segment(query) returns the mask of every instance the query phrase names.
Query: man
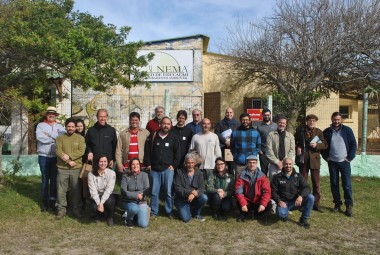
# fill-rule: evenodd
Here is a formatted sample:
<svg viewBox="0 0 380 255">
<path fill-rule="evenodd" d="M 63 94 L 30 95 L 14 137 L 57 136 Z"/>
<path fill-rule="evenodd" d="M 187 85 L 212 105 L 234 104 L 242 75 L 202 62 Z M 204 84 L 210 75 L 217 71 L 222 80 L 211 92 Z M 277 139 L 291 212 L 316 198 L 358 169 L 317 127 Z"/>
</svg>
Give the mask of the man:
<svg viewBox="0 0 380 255">
<path fill-rule="evenodd" d="M 330 184 L 334 202 L 335 203 L 334 210 L 336 212 L 340 211 L 341 204 L 342 204 L 340 195 L 339 184 L 339 172 L 342 177 L 342 184 L 346 208 L 345 214 L 350 218 L 352 215 L 352 211 L 353 203 L 351 181 L 351 167 L 350 163 L 355 157 L 357 143 L 354 135 L 352 129 L 342 124 L 342 115 L 338 112 L 334 112 L 331 118 L 332 122 L 331 126 L 323 131 L 323 134 L 327 142 L 329 148 L 321 153 L 323 157 L 328 163 L 330 176 Z"/>
<path fill-rule="evenodd" d="M 165 109 L 161 106 L 157 106 L 155 109 L 155 118 L 150 120 L 147 124 L 146 127 L 146 128 L 151 134 L 159 130 L 160 128 L 160 124 L 162 119 L 165 115 Z"/>
<path fill-rule="evenodd" d="M 320 206 L 320 151 L 327 149 L 327 143 L 324 137 L 323 133 L 320 129 L 316 128 L 316 122 L 318 121 L 318 117 L 314 114 L 310 114 L 306 116 L 306 125 L 302 125 L 301 127 L 297 128 L 295 136 L 296 152 L 296 164 L 298 163 L 300 173 L 307 182 L 308 180 L 308 173 L 310 168 L 313 191 L 313 195 L 315 199 L 313 209 L 319 212 L 323 212 Z"/>
<path fill-rule="evenodd" d="M 193 135 L 197 134 L 197 133 L 201 132 L 201 125 L 202 115 L 201 117 L 202 112 L 198 109 L 194 109 L 192 112 L 193 121 L 187 124 L 186 127 L 190 128 L 192 131 Z"/>
<path fill-rule="evenodd" d="M 286 157 L 292 158 L 295 154 L 295 140 L 293 134 L 286 131 L 287 119 L 283 116 L 279 116 L 277 122 L 277 126 L 278 126 L 277 130 L 269 133 L 266 144 L 266 155 L 269 160 L 269 168 L 268 166 L 269 179 L 271 180 L 274 174 L 280 172 L 283 167 L 282 160 Z"/>
<path fill-rule="evenodd" d="M 224 158 L 226 157 L 225 153 L 225 149 L 229 149 L 230 147 L 230 140 L 232 132 L 236 130 L 240 124 L 239 123 L 234 117 L 234 113 L 233 109 L 229 107 L 225 111 L 225 118 L 217 123 L 214 131 L 216 135 L 218 135 L 220 145 L 223 156 L 224 154 Z M 232 162 L 227 162 L 230 173 L 232 173 L 233 169 L 232 170 L 233 166 Z"/>
<path fill-rule="evenodd" d="M 56 142 L 56 138 L 61 134 L 65 132 L 64 127 L 60 124 L 56 122 L 56 117 L 59 115 L 55 107 L 49 106 L 45 114 L 45 120 L 37 125 L 36 134 L 37 144 L 38 162 L 40 167 L 42 183 L 42 190 L 41 194 L 42 198 L 41 211 L 46 212 L 50 204 L 52 209 L 56 209 L 55 208 L 57 193 L 57 158 L 55 152 Z"/>
<path fill-rule="evenodd" d="M 144 154 L 144 148 L 146 140 L 149 135 L 149 131 L 140 127 L 140 114 L 136 112 L 129 113 L 129 128 L 122 131 L 119 135 L 116 148 L 115 155 L 117 166 L 118 172 L 122 174 L 124 172 L 124 168 L 129 168 L 129 163 L 131 159 L 135 158 L 139 158 L 140 162 L 143 162 Z"/>
<path fill-rule="evenodd" d="M 177 123 L 171 130 L 171 132 L 175 133 L 178 137 L 180 143 L 181 153 L 179 168 L 183 167 L 184 165 L 184 161 L 185 157 L 189 150 L 191 141 L 193 134 L 191 129 L 185 126 L 185 124 L 187 117 L 187 112 L 184 110 L 180 110 L 177 114 Z"/>
<path fill-rule="evenodd" d="M 87 158 L 89 161 L 93 161 L 93 166 L 97 168 L 97 163 L 99 156 L 103 154 L 106 155 L 109 160 L 109 167 L 113 168 L 115 157 L 115 153 L 117 142 L 117 137 L 115 128 L 107 124 L 108 114 L 107 110 L 103 109 L 99 109 L 97 112 L 97 121 L 94 126 L 89 128 L 86 134 L 85 139 L 87 148 Z"/>
<path fill-rule="evenodd" d="M 271 182 L 272 198 L 277 205 L 276 210 L 277 217 L 285 221 L 287 220 L 289 212 L 298 208 L 303 211 L 299 221 L 299 225 L 309 230 L 310 226 L 308 221 L 314 202 L 314 196 L 310 193 L 310 189 L 307 183 L 303 177 L 294 170 L 293 165 L 293 161 L 290 157 L 285 157 L 283 161 L 283 168 L 281 172 L 273 176 L 273 178 Z"/>
<path fill-rule="evenodd" d="M 244 113 L 240 115 L 240 121 L 241 125 L 234 131 L 232 132 L 231 139 L 231 151 L 233 155 L 235 166 L 235 172 L 236 178 L 246 167 L 246 160 L 248 156 L 252 155 L 257 156 L 258 153 L 261 147 L 261 139 L 259 134 L 251 125 L 251 119 L 248 113 Z"/>
<path fill-rule="evenodd" d="M 235 196 L 238 202 L 240 209 L 241 216 L 237 218 L 237 221 L 244 221 L 247 217 L 249 211 L 253 211 L 255 216 L 257 216 L 266 211 L 270 210 L 272 205 L 270 201 L 271 195 L 271 191 L 269 182 L 267 178 L 257 166 L 258 162 L 257 156 L 253 155 L 249 155 L 246 159 L 246 169 L 237 177 L 235 187 Z"/>
<path fill-rule="evenodd" d="M 261 139 L 261 149 L 259 153 L 259 157 L 261 170 L 266 176 L 268 173 L 269 160 L 266 154 L 266 145 L 268 134 L 273 131 L 277 130 L 277 124 L 272 121 L 272 117 L 271 112 L 269 109 L 263 109 L 262 116 L 263 116 L 263 120 L 261 124 L 257 127 L 257 131 L 259 132 Z"/>
<path fill-rule="evenodd" d="M 164 117 L 161 121 L 161 129 L 157 132 L 152 133 L 146 140 L 144 155 L 144 162 L 148 170 L 151 170 L 150 176 L 152 183 L 151 206 L 151 219 L 155 219 L 159 212 L 159 195 L 161 187 L 163 187 L 165 194 L 165 210 L 168 217 L 172 218 L 173 201 L 172 200 L 172 187 L 174 175 L 174 169 L 178 167 L 181 154 L 179 141 L 176 135 L 170 132 L 172 123 L 169 117 Z"/>
<path fill-rule="evenodd" d="M 79 176 L 82 165 L 82 156 L 84 155 L 86 146 L 83 136 L 75 133 L 76 129 L 75 119 L 70 118 L 65 121 L 66 132 L 68 133 L 62 135 L 57 138 L 56 146 L 57 164 L 58 169 L 57 186 L 57 219 L 63 218 L 66 214 L 67 201 L 66 198 L 69 191 L 71 203 L 73 208 L 73 213 L 75 217 L 80 218 L 82 217 L 81 212 L 81 192 L 79 182 Z"/>
<path fill-rule="evenodd" d="M 207 118 L 202 119 L 202 131 L 196 134 L 192 138 L 190 147 L 190 151 L 196 151 L 200 157 L 204 160 L 200 166 L 200 168 L 204 175 L 205 180 L 207 183 L 208 178 L 213 170 L 214 170 L 216 157 L 217 158 L 222 156 L 219 144 L 219 140 L 218 136 L 214 133 L 210 131 L 211 125 L 211 121 Z"/>
</svg>

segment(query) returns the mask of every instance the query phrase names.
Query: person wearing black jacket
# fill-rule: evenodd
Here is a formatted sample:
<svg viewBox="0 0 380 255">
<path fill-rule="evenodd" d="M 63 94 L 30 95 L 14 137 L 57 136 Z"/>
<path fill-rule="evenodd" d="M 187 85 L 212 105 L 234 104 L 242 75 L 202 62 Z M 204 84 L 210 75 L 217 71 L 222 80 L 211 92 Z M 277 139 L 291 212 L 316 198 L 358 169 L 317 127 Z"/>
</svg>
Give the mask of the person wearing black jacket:
<svg viewBox="0 0 380 255">
<path fill-rule="evenodd" d="M 87 154 L 87 159 L 94 162 L 94 167 L 97 168 L 97 163 L 99 156 L 103 154 L 106 155 L 109 160 L 109 167 L 113 169 L 115 157 L 115 153 L 117 142 L 117 136 L 115 128 L 107 124 L 108 114 L 107 110 L 103 109 L 99 109 L 97 112 L 97 121 L 94 126 L 89 128 L 86 134 L 85 138 Z"/>
<path fill-rule="evenodd" d="M 176 207 L 177 207 L 180 219 L 186 222 L 190 221 L 192 216 L 196 219 L 200 221 L 205 221 L 205 217 L 201 216 L 201 211 L 209 198 L 204 194 L 205 190 L 204 180 L 202 172 L 195 168 L 196 162 L 196 156 L 193 154 L 187 154 L 185 158 L 185 169 L 179 169 L 175 177 L 174 184 L 175 189 L 176 193 L 175 199 Z"/>
<path fill-rule="evenodd" d="M 161 129 L 157 132 L 152 133 L 146 140 L 144 151 L 144 161 L 148 171 L 151 170 L 150 174 L 152 190 L 151 199 L 151 219 L 155 219 L 159 212 L 159 194 L 162 185 L 165 193 L 165 211 L 169 218 L 172 218 L 172 211 L 173 207 L 172 196 L 172 187 L 174 175 L 174 169 L 178 167 L 180 160 L 181 153 L 180 148 L 180 144 L 177 135 L 169 131 L 171 130 L 172 123 L 169 117 L 164 117 L 161 121 Z"/>
<path fill-rule="evenodd" d="M 177 124 L 171 128 L 171 132 L 177 134 L 180 143 L 181 151 L 181 155 L 180 159 L 179 168 L 183 167 L 185 157 L 189 150 L 193 133 L 191 129 L 187 127 L 186 127 L 185 123 L 187 118 L 187 112 L 184 110 L 179 110 L 177 114 Z"/>
<path fill-rule="evenodd" d="M 302 208 L 302 215 L 298 223 L 305 228 L 308 229 L 311 227 L 308 221 L 314 202 L 314 196 L 310 192 L 310 187 L 302 176 L 298 173 L 297 173 L 293 167 L 293 159 L 286 157 L 283 161 L 283 167 L 282 171 L 274 176 L 271 182 L 272 198 L 277 204 L 276 213 L 279 218 L 286 221 L 290 210 L 294 210 L 298 208 Z"/>
</svg>

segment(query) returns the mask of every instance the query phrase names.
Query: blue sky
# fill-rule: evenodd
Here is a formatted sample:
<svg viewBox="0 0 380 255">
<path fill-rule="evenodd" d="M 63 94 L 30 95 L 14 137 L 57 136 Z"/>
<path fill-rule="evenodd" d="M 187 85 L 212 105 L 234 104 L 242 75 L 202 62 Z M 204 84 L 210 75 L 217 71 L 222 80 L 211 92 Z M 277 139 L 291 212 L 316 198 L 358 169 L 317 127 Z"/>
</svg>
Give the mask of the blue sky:
<svg viewBox="0 0 380 255">
<path fill-rule="evenodd" d="M 160 0 L 76 0 L 74 9 L 83 12 L 88 12 L 93 15 L 98 16 L 103 16 L 104 23 L 110 23 L 119 26 L 128 26 L 133 27 L 128 39 L 132 41 L 142 40 L 149 41 L 200 34 L 210 36 L 209 51 L 214 52 L 218 52 L 217 44 L 226 36 L 227 26 L 233 24 L 238 20 L 248 21 L 258 19 L 270 15 L 275 4 L 275 0 L 168 0 L 164 1 Z"/>
</svg>

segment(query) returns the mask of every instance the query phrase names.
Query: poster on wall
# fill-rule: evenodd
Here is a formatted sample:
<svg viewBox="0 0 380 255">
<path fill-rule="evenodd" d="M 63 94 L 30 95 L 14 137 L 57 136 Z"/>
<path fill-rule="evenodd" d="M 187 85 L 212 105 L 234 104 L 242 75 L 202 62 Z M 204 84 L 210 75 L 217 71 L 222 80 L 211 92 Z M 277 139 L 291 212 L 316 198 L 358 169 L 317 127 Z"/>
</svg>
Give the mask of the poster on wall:
<svg viewBox="0 0 380 255">
<path fill-rule="evenodd" d="M 186 82 L 193 81 L 193 71 L 194 67 L 193 54 L 193 50 L 140 50 L 137 55 L 140 56 L 146 55 L 150 53 L 154 53 L 154 57 L 152 61 L 150 61 L 148 65 L 139 70 L 148 72 L 149 76 L 147 80 L 149 82 Z M 133 76 L 130 78 L 133 79 Z"/>
</svg>

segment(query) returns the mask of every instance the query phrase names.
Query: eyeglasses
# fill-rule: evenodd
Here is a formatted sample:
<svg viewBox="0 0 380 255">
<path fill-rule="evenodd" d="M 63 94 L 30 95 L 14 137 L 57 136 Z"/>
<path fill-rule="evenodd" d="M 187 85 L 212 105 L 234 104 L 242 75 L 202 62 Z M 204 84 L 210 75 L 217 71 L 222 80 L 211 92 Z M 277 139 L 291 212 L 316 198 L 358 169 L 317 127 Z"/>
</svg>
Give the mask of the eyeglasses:
<svg viewBox="0 0 380 255">
<path fill-rule="evenodd" d="M 191 116 L 199 116 L 201 114 L 194 114 Z"/>
<path fill-rule="evenodd" d="M 217 163 L 216 165 L 218 166 L 225 165 L 225 163 Z"/>
</svg>

